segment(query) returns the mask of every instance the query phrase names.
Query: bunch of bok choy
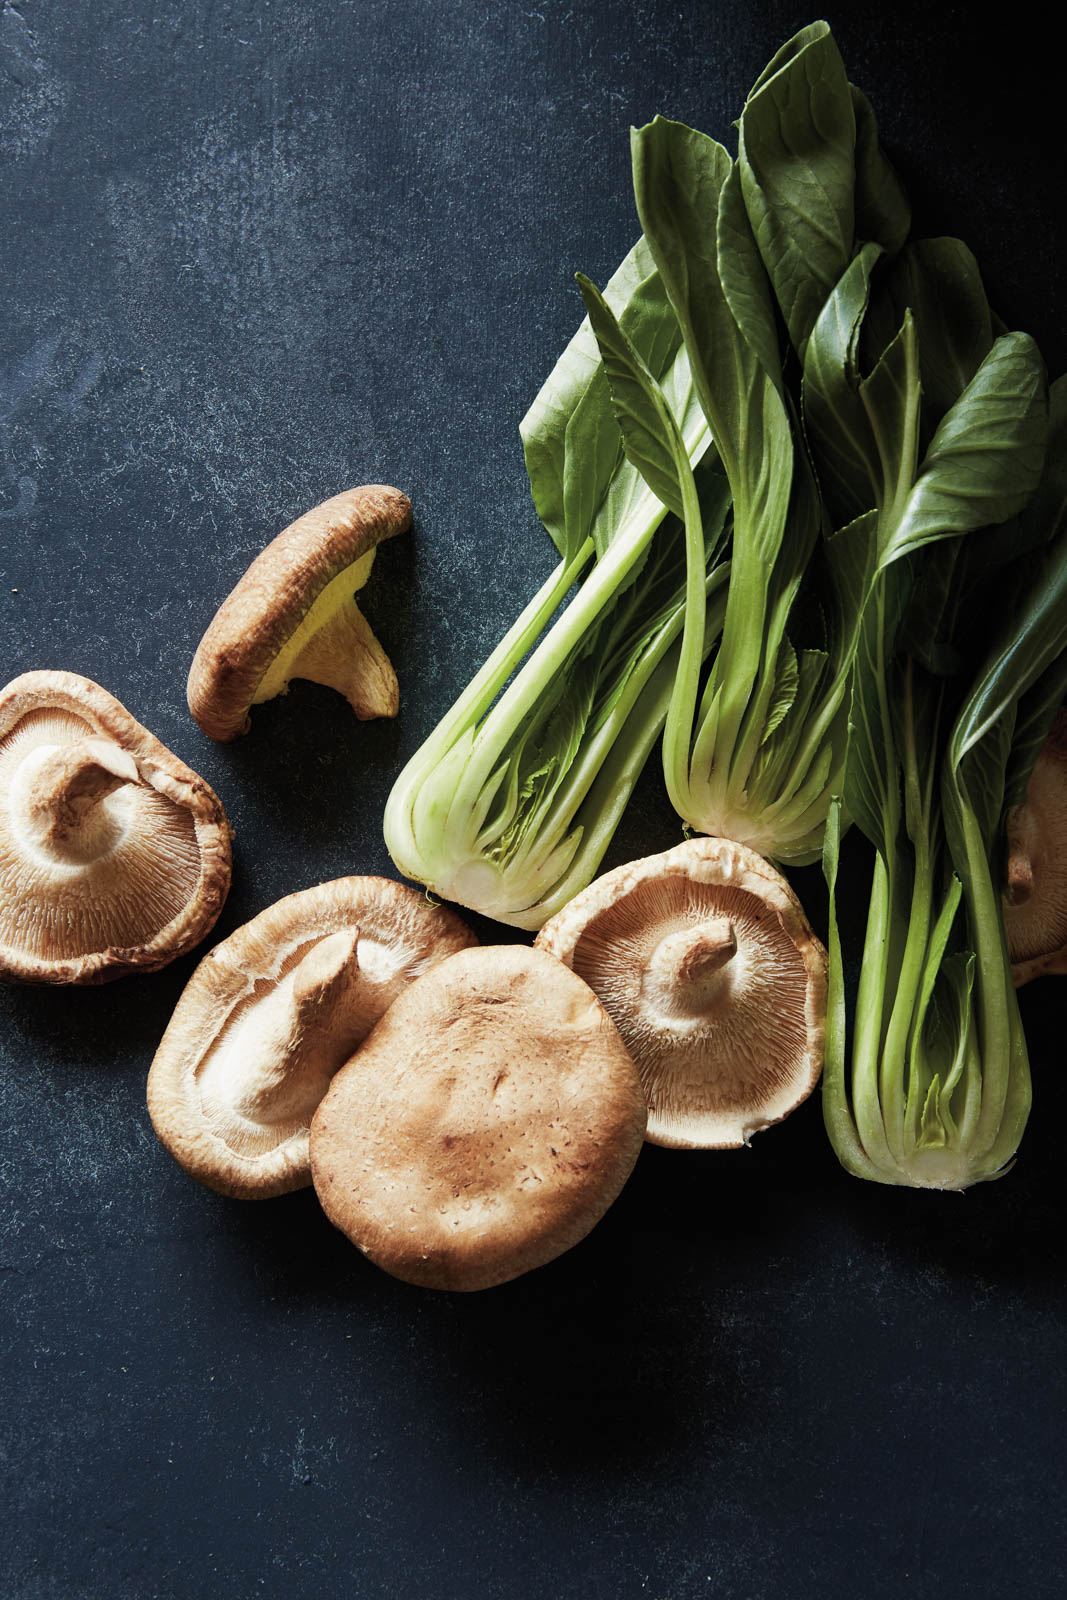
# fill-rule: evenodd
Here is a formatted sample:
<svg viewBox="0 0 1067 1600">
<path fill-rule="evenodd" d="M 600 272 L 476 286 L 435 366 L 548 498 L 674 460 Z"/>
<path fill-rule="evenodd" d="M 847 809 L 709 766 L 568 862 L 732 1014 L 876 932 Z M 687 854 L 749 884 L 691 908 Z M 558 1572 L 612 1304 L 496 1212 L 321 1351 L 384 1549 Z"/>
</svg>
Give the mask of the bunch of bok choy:
<svg viewBox="0 0 1067 1600">
<path fill-rule="evenodd" d="M 849 625 L 827 639 L 828 610 L 810 571 L 824 519 L 782 367 L 782 346 L 767 272 L 746 207 L 746 169 L 712 139 L 659 118 L 633 139 L 635 189 L 644 235 L 607 287 L 604 302 L 660 392 L 695 479 L 700 532 L 685 539 L 681 504 L 645 474 L 626 422 L 616 414 L 593 331 L 583 323 L 520 428 L 535 506 L 560 552 L 561 563 L 451 710 L 404 769 L 387 804 L 384 835 L 397 867 L 450 898 L 519 926 L 536 927 L 592 879 L 670 708 L 664 763 L 670 797 L 689 826 L 739 838 L 784 861 L 816 859 L 844 751 Z M 816 269 L 798 264 L 783 242 L 780 262 L 793 262 L 804 307 L 817 303 L 854 247 L 852 213 L 879 220 L 877 236 L 894 249 L 907 225 L 906 206 L 878 149 L 869 110 L 850 87 L 828 31 L 821 23 L 776 58 L 749 101 L 750 142 L 762 151 L 793 56 L 830 84 L 848 148 L 845 175 L 828 183 L 851 219 L 839 254 L 823 252 Z M 562 600 L 582 580 L 561 616 L 548 626 Z M 760 171 L 771 195 L 778 179 Z"/>
<path fill-rule="evenodd" d="M 1020 796 L 1040 740 L 1067 685 L 1067 532 L 1062 537 L 1062 429 L 1046 459 L 1048 409 L 1044 363 L 1027 334 L 999 332 L 972 255 L 958 239 L 905 242 L 907 207 L 878 152 L 870 108 L 848 81 L 824 23 L 788 44 L 759 80 L 742 115 L 739 161 L 694 131 L 659 119 L 633 136 L 635 190 L 642 222 L 682 328 L 697 389 L 734 496 L 730 574 L 723 633 L 696 707 L 701 660 L 684 646 L 663 742 L 667 790 L 685 820 L 798 861 L 824 838 L 824 870 L 835 891 L 843 820 L 854 820 L 876 849 L 865 949 L 849 1052 L 840 932 L 833 914 L 825 1119 L 837 1152 L 850 1171 L 887 1182 L 961 1188 L 1002 1171 L 1016 1150 L 1029 1106 L 1029 1069 L 1000 916 L 1002 815 Z M 582 283 L 629 455 L 665 500 L 685 507 L 692 563 L 687 625 L 701 638 L 698 580 L 701 532 L 687 464 L 663 394 L 607 305 Z M 826 649 L 795 652 L 789 639 L 807 593 L 820 599 Z M 789 363 L 800 373 L 799 415 L 818 496 L 790 406 Z M 792 352 L 779 356 L 771 290 Z"/>
<path fill-rule="evenodd" d="M 1004 1171 L 1018 1145 L 1030 1098 L 1027 1060 L 1000 918 L 1002 815 L 1023 793 L 1039 744 L 1067 685 L 1066 395 L 1055 386 L 1050 452 L 1048 380 L 1032 339 L 1005 330 L 990 310 L 975 259 L 958 239 L 909 240 L 909 205 L 880 149 L 870 104 L 850 82 L 827 24 L 817 21 L 786 44 L 757 80 L 741 113 L 737 159 L 706 135 L 661 117 L 631 135 L 634 190 L 643 236 L 603 293 L 579 278 L 588 316 L 527 415 L 521 429 L 535 506 L 560 553 L 559 567 L 397 781 L 386 811 L 386 839 L 397 866 L 447 896 L 516 925 L 535 928 L 591 880 L 661 727 L 667 792 L 686 825 L 739 840 L 789 864 L 822 858 L 832 897 L 825 1122 L 849 1170 L 890 1183 L 959 1188 Z M 836 902 L 843 832 L 852 821 L 874 850 L 862 973 L 850 1020 Z"/>
</svg>

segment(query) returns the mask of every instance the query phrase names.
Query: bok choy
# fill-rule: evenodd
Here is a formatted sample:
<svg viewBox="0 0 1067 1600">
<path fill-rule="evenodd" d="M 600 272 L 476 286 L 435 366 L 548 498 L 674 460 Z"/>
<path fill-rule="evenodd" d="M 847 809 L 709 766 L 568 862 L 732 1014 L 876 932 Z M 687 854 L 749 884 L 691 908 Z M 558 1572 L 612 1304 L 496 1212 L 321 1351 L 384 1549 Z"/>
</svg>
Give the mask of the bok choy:
<svg viewBox="0 0 1067 1600">
<path fill-rule="evenodd" d="M 676 714 L 687 718 L 664 747 L 666 785 L 681 816 L 695 829 L 735 838 L 787 863 L 818 859 L 830 798 L 841 787 L 845 751 L 849 676 L 857 637 L 854 595 L 830 592 L 820 539 L 825 519 L 800 432 L 774 301 L 800 361 L 825 299 L 867 238 L 894 252 L 908 233 L 908 205 L 879 148 L 870 107 L 850 83 L 827 25 L 818 22 L 789 41 L 756 82 L 741 117 L 738 161 L 711 139 L 661 117 L 631 135 L 637 211 L 685 339 L 698 395 L 729 481 L 734 505 L 730 579 L 721 642 L 698 696 L 699 659 L 686 652 L 691 682 L 676 700 Z"/>
<path fill-rule="evenodd" d="M 819 511 L 784 390 L 771 294 L 744 211 L 738 167 L 721 145 L 688 127 L 659 118 L 633 135 L 634 176 L 639 215 L 685 339 L 697 393 L 730 485 L 733 507 L 730 578 L 721 640 L 702 691 L 700 652 L 684 651 L 686 682 L 680 686 L 672 714 L 672 734 L 663 747 L 667 789 L 682 818 L 696 829 L 729 837 L 782 860 L 808 857 L 820 845 L 826 810 L 812 820 L 803 774 L 781 795 L 775 782 L 779 771 L 766 759 L 767 741 L 797 701 L 809 702 L 811 681 L 821 668 L 812 652 L 799 657 L 786 632 L 800 583 L 819 534 Z M 700 637 L 700 619 L 691 611 L 689 622 Z"/>
<path fill-rule="evenodd" d="M 827 830 L 825 868 L 831 891 L 830 982 L 823 1101 L 827 1130 L 843 1164 L 853 1174 L 892 1184 L 958 1189 L 1002 1175 L 1016 1153 L 1030 1107 L 1029 1062 L 1004 933 L 1001 903 L 1003 814 L 1011 798 L 1011 774 L 1018 771 L 1018 745 L 1049 724 L 1067 686 L 1067 540 L 1062 533 L 1034 568 L 1018 609 L 981 664 L 952 721 L 945 716 L 952 688 L 909 657 L 899 658 L 889 683 L 900 699 L 882 710 L 877 727 L 856 731 L 857 790 L 875 760 L 879 765 L 878 815 L 867 816 L 853 794 L 862 831 L 877 832 L 873 887 L 850 1045 L 836 905 L 839 841 L 836 806 Z M 895 765 L 883 779 L 881 763 L 891 751 Z"/>
<path fill-rule="evenodd" d="M 683 529 L 626 458 L 593 333 L 584 322 L 531 407 L 521 429 L 535 506 L 560 552 L 560 563 L 450 711 L 408 763 L 392 789 L 385 815 L 385 841 L 399 869 L 450 899 L 520 927 L 536 928 L 592 879 L 664 721 L 675 677 L 688 581 Z M 707 607 L 699 653 L 710 647 L 719 630 L 727 569 L 722 561 L 730 498 L 694 388 L 685 346 L 650 252 L 641 239 L 612 279 L 607 298 L 665 393 L 699 480 L 705 536 L 698 582 Z M 553 617 L 579 579 L 581 583 L 555 621 Z"/>
<path fill-rule="evenodd" d="M 840 505 L 874 502 L 834 537 L 843 587 L 850 579 L 859 621 L 844 785 L 828 822 L 823 865 L 831 891 L 830 987 L 823 1103 L 830 1138 L 848 1171 L 887 1183 L 957 1189 L 999 1175 L 1015 1153 L 1029 1107 L 1029 1070 L 1004 935 L 1000 900 L 1002 815 L 1026 763 L 1012 732 L 1025 731 L 1032 761 L 1034 732 L 1049 725 L 1064 679 L 1057 661 L 1067 645 L 1067 538 L 1046 545 L 1035 493 L 1045 456 L 1047 412 L 1043 365 L 1031 339 L 1019 333 L 992 339 L 992 320 L 966 251 L 955 241 L 934 241 L 896 266 L 896 287 L 908 283 L 904 317 L 868 374 L 861 373 L 860 349 L 878 346 L 892 324 L 893 283 L 873 302 L 870 277 L 879 252 L 868 248 L 849 267 L 812 331 L 805 367 L 810 434 L 830 497 Z M 836 912 L 842 807 L 875 847 L 871 895 L 852 1028 L 847 1026 L 842 950 Z M 963 277 L 971 291 L 951 328 L 935 312 L 947 279 Z M 956 394 L 935 426 L 934 411 Z"/>
</svg>

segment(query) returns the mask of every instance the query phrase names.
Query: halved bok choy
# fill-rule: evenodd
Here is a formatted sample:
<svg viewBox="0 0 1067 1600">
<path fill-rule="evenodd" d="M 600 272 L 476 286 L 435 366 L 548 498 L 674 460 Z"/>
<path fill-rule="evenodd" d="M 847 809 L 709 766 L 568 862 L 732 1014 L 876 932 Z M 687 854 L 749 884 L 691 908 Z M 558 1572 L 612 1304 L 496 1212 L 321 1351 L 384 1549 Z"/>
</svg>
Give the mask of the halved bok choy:
<svg viewBox="0 0 1067 1600">
<path fill-rule="evenodd" d="M 645 761 L 658 740 L 673 689 L 688 588 L 684 529 L 626 457 L 594 336 L 587 322 L 577 331 L 520 428 L 535 506 L 561 554 L 559 564 L 458 700 L 404 768 L 391 793 L 385 813 L 385 841 L 398 868 L 444 897 L 519 927 L 537 928 L 594 877 Z M 727 574 L 723 554 L 728 538 L 729 493 L 696 395 L 683 342 L 650 252 L 641 239 L 613 278 L 607 292 L 616 314 L 662 386 L 699 486 L 704 533 L 699 582 L 705 613 L 698 649 L 703 654 L 719 635 Z"/>
</svg>

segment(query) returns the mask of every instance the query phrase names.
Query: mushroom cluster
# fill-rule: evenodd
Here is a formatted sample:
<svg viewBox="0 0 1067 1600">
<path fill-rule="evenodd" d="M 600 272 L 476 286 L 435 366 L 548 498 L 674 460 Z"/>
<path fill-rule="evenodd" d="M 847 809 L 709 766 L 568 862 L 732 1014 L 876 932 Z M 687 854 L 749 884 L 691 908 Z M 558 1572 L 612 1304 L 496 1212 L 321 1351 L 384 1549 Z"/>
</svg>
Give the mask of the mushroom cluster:
<svg viewBox="0 0 1067 1600">
<path fill-rule="evenodd" d="M 621 1191 L 645 1139 L 685 1149 L 735 1146 L 786 1115 L 812 1090 L 821 1066 L 827 959 L 787 882 L 758 855 L 726 840 L 697 839 L 602 876 L 541 930 L 535 945 L 482 946 L 458 916 L 411 888 L 379 877 L 347 877 L 287 896 L 219 943 L 194 970 L 156 1053 L 146 1084 L 149 1115 L 160 1140 L 184 1170 L 215 1191 L 244 1200 L 276 1196 L 313 1183 L 327 1217 L 370 1259 L 413 1285 L 469 1291 L 504 1282 L 552 1259 L 585 1236 Z M 0 695 L 0 976 L 44 982 L 89 982 L 162 965 L 203 938 L 218 916 L 230 879 L 230 832 L 218 797 L 101 687 L 67 673 L 27 673 Z M 335 497 L 294 522 L 260 554 L 219 610 L 198 647 L 188 679 L 189 708 L 206 734 L 227 741 L 248 729 L 250 709 L 302 677 L 340 689 L 360 717 L 395 715 L 398 691 L 391 665 L 352 599 L 369 575 L 377 544 L 410 526 L 411 505 L 398 490 L 372 484 Z"/>
<path fill-rule="evenodd" d="M 613 1201 L 632 1169 L 646 1133 L 645 1099 L 634 1063 L 608 1014 L 589 986 L 550 955 L 521 946 L 483 949 L 456 915 L 413 889 L 378 877 L 349 877 L 289 895 L 223 940 L 201 961 L 184 990 L 149 1070 L 146 1103 L 159 1139 L 185 1171 L 212 1189 L 242 1199 L 273 1197 L 315 1182 L 326 1214 L 373 1260 L 410 1283 L 464 1291 L 500 1283 L 551 1259 L 583 1237 Z M 215 793 L 101 687 L 69 672 L 26 673 L 0 693 L 0 978 L 51 983 L 95 982 L 161 966 L 202 940 L 219 915 L 230 882 L 230 828 Z M 206 734 L 227 741 L 248 729 L 250 709 L 302 677 L 338 688 L 361 717 L 395 715 L 398 699 L 393 669 L 352 598 L 367 580 L 378 543 L 410 526 L 411 504 L 394 488 L 366 486 L 335 497 L 302 517 L 262 551 L 217 614 L 197 649 L 187 683 L 190 709 Z"/>
<path fill-rule="evenodd" d="M 211 1187 L 242 1199 L 276 1195 L 312 1181 L 326 1215 L 367 1257 L 406 1282 L 439 1289 L 475 1290 L 504 1282 L 556 1257 L 585 1236 L 619 1194 L 645 1140 L 686 1148 L 736 1146 L 789 1113 L 814 1088 L 821 1066 L 827 960 L 790 887 L 760 856 L 726 840 L 696 839 L 603 876 L 544 928 L 535 946 L 479 946 L 458 918 L 405 887 L 379 879 L 346 879 L 289 897 L 240 929 L 201 962 L 174 1015 L 149 1074 L 148 1101 L 154 1128 L 184 1169 Z"/>
<path fill-rule="evenodd" d="M 635 1066 L 608 1015 L 588 986 L 551 957 L 523 946 L 483 947 L 455 914 L 391 880 L 358 877 L 338 880 L 287 897 L 232 934 L 200 962 L 178 1004 L 148 1074 L 147 1105 L 157 1135 L 184 1170 L 212 1189 L 240 1199 L 269 1198 L 314 1183 L 326 1214 L 367 1256 L 406 1282 L 469 1291 L 505 1281 L 555 1257 L 585 1235 L 616 1197 L 636 1160 L 645 1132 L 645 1104 Z"/>
</svg>

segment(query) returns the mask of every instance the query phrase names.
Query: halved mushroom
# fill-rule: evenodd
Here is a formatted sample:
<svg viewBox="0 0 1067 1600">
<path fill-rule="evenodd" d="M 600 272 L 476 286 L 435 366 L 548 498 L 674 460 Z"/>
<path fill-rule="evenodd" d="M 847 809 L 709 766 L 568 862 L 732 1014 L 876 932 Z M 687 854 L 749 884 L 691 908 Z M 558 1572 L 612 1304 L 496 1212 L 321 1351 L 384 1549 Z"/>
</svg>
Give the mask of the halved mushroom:
<svg viewBox="0 0 1067 1600">
<path fill-rule="evenodd" d="M 151 1066 L 147 1090 L 148 1109 L 158 1137 L 185 1170 L 215 1191 L 240 1198 L 266 1198 L 310 1184 L 307 1129 L 331 1078 L 406 986 L 444 957 L 477 942 L 474 934 L 450 911 L 409 887 L 376 877 L 348 877 L 295 893 L 276 903 L 220 943 L 200 962 L 182 995 Z"/>
<path fill-rule="evenodd" d="M 302 516 L 282 532 L 257 557 L 215 615 L 195 653 L 187 684 L 188 706 L 199 725 L 213 740 L 230 741 L 248 730 L 250 708 L 284 693 L 294 677 L 333 687 L 345 696 L 360 719 L 396 716 L 399 702 L 397 680 L 390 662 L 352 597 L 368 580 L 378 544 L 410 528 L 411 502 L 396 488 L 370 484 L 338 494 Z"/>
<path fill-rule="evenodd" d="M 403 1281 L 438 1289 L 475 1290 L 504 1282 L 556 1257 L 586 1235 L 614 1200 L 633 1167 L 643 1140 L 646 1110 L 636 1069 L 611 1021 L 590 988 L 551 957 L 521 944 L 464 951 L 445 960 L 407 989 L 332 1083 L 311 1123 L 311 1162 L 315 1187 L 327 1215 L 369 1258 Z"/>
<path fill-rule="evenodd" d="M 598 993 L 638 1065 L 649 1108 L 648 1141 L 676 1148 L 731 1148 L 747 1143 L 753 1134 L 785 1117 L 811 1093 L 821 1072 L 825 1024 L 827 958 L 789 884 L 757 853 L 732 841 L 701 837 L 605 874 L 544 925 L 535 943 L 570 966 Z"/>
<path fill-rule="evenodd" d="M 1015 984 L 1019 986 L 1037 976 L 1067 972 L 1067 709 L 1059 710 L 1030 776 L 1025 802 L 1009 810 L 1006 820 L 1007 861 L 1004 894 L 1004 919 Z"/>
<path fill-rule="evenodd" d="M 221 803 L 209 786 L 134 719 L 121 703 L 97 684 L 69 672 L 34 671 L 20 676 L 0 692 L 0 979 L 36 983 L 95 983 L 161 967 L 198 944 L 216 921 L 228 891 L 231 872 L 230 831 Z"/>
</svg>

